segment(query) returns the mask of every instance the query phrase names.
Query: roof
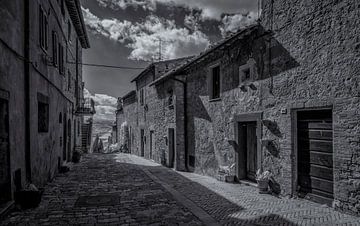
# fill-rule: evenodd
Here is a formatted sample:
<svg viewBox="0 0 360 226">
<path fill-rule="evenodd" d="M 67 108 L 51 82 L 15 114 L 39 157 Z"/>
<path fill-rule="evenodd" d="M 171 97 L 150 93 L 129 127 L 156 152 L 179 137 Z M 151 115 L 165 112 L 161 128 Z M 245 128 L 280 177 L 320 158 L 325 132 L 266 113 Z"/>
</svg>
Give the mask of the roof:
<svg viewBox="0 0 360 226">
<path fill-rule="evenodd" d="M 201 53 L 196 57 L 186 62 L 185 62 L 181 65 L 166 73 L 162 76 L 151 83 L 150 82 L 150 86 L 155 85 L 156 85 L 167 80 L 173 76 L 182 73 L 183 71 L 202 59 L 211 53 L 220 48 L 231 45 L 232 42 L 237 40 L 239 39 L 243 39 L 245 35 L 250 33 L 254 31 L 259 28 L 259 25 L 255 24 L 247 27 L 239 31 L 232 36 L 221 41 L 215 44 L 215 45 Z"/>
<path fill-rule="evenodd" d="M 87 34 L 86 27 L 85 25 L 80 3 L 79 0 L 66 0 L 66 3 L 70 17 L 75 28 L 75 30 L 77 34 L 82 47 L 85 48 L 90 48 L 90 45 L 89 40 Z"/>
<path fill-rule="evenodd" d="M 165 64 L 173 62 L 179 62 L 184 61 L 188 59 L 193 57 L 194 56 L 186 57 L 185 57 L 174 59 L 162 61 L 160 61 L 152 63 L 147 67 L 139 74 L 133 79 L 130 81 L 132 82 L 136 81 L 146 74 L 147 73 L 153 68 L 159 65 Z M 171 70 L 171 68 L 168 69 Z"/>
<path fill-rule="evenodd" d="M 134 95 L 136 95 L 136 91 L 134 90 L 131 91 L 126 94 L 121 98 L 122 100 L 130 97 Z"/>
</svg>

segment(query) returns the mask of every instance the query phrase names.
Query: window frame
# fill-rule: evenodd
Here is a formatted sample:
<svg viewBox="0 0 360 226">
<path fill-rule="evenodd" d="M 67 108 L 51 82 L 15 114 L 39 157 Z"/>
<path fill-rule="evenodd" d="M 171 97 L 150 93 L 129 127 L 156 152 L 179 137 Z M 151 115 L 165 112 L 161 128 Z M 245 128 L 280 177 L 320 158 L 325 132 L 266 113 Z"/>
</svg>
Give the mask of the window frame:
<svg viewBox="0 0 360 226">
<path fill-rule="evenodd" d="M 140 97 L 139 98 L 140 106 L 144 106 L 145 105 L 145 101 L 144 88 L 141 88 L 139 91 L 139 95 Z"/>
<path fill-rule="evenodd" d="M 59 50 L 59 43 L 58 36 L 56 31 L 53 31 L 52 34 L 53 53 L 53 66 L 57 68 L 59 65 L 58 52 Z"/>
<path fill-rule="evenodd" d="M 247 62 L 239 67 L 239 75 L 238 73 L 239 79 L 239 87 L 243 85 L 241 84 L 248 82 L 252 82 L 256 80 L 257 79 L 256 72 L 255 61 L 253 58 L 249 58 Z M 246 78 L 246 71 L 249 71 L 249 78 Z"/>
<path fill-rule="evenodd" d="M 39 15 L 38 13 L 39 19 L 39 44 L 42 50 L 46 52 L 47 52 L 48 49 L 49 27 L 48 19 L 45 11 L 41 4 L 39 4 Z"/>
<path fill-rule="evenodd" d="M 208 85 L 209 97 L 209 101 L 212 101 L 221 100 L 222 81 L 221 65 L 220 62 L 217 62 L 209 66 L 208 77 L 208 81 L 209 81 Z M 219 82 L 218 89 L 218 94 L 216 97 L 214 94 L 215 87 L 214 80 L 214 70 L 215 68 L 219 68 L 218 78 Z"/>
<path fill-rule="evenodd" d="M 49 131 L 50 111 L 49 98 L 46 96 L 40 93 L 38 93 L 37 95 L 38 113 L 37 111 L 38 123 L 38 133 L 48 133 Z M 45 110 L 45 112 L 42 111 Z"/>
</svg>

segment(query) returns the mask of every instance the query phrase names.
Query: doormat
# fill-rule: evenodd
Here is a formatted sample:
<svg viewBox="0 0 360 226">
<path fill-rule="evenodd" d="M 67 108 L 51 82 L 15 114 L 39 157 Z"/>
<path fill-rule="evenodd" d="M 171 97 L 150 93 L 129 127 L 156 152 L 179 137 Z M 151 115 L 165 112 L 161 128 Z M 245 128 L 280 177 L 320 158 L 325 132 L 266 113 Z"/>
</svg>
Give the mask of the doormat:
<svg viewBox="0 0 360 226">
<path fill-rule="evenodd" d="M 75 204 L 75 207 L 92 207 L 109 206 L 118 205 L 120 201 L 120 199 L 118 195 L 99 195 L 97 196 L 80 196 L 77 200 Z"/>
</svg>

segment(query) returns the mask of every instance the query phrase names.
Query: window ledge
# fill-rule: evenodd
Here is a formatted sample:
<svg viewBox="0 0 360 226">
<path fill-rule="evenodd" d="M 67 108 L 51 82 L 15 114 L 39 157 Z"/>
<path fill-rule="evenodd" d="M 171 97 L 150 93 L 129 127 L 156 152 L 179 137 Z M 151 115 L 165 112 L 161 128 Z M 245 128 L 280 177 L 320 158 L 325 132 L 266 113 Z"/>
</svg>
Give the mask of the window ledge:
<svg viewBox="0 0 360 226">
<path fill-rule="evenodd" d="M 209 102 L 217 102 L 223 100 L 220 98 L 216 98 L 212 99 L 209 99 Z"/>
</svg>

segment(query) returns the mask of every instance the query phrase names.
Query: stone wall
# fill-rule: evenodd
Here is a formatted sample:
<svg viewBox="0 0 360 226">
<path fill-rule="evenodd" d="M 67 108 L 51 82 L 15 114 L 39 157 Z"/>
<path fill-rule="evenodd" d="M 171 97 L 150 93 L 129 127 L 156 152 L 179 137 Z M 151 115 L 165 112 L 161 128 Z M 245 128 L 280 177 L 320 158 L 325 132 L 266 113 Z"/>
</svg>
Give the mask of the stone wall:
<svg viewBox="0 0 360 226">
<path fill-rule="evenodd" d="M 359 161 L 357 154 L 360 149 L 359 130 L 360 113 L 359 90 L 359 22 L 355 17 L 359 15 L 358 4 L 351 1 L 327 1 L 306 3 L 295 1 L 275 1 L 272 8 L 269 1 L 263 1 L 262 24 L 255 28 L 248 28 L 249 32 L 237 41 L 233 39 L 230 44 L 217 49 L 187 69 L 188 89 L 187 95 L 188 107 L 188 122 L 187 127 L 189 156 L 195 159 L 192 169 L 198 173 L 216 176 L 220 166 L 228 166 L 236 162 L 236 148 L 231 141 L 236 140 L 234 128 L 234 118 L 251 113 L 262 113 L 261 135 L 260 139 L 272 141 L 277 150 L 271 150 L 265 146 L 261 146 L 261 168 L 271 170 L 284 195 L 297 195 L 296 175 L 293 140 L 294 134 L 294 113 L 300 109 L 331 108 L 333 112 L 334 188 L 335 204 L 338 208 L 358 214 L 359 203 L 356 201 L 359 177 L 358 173 Z M 221 76 L 221 98 L 217 100 L 209 100 L 209 83 L 209 68 L 216 63 L 220 64 Z M 249 60 L 250 56 L 255 60 L 255 79 L 248 81 L 242 81 L 239 75 L 239 68 Z M 273 27 L 273 33 L 266 32 Z M 274 22 L 271 26 L 271 16 Z"/>
<path fill-rule="evenodd" d="M 358 156 L 360 148 L 359 132 L 360 110 L 360 91 L 359 87 L 360 81 L 360 41 L 359 37 L 360 31 L 359 11 L 360 3 L 349 0 L 327 1 L 315 1 L 309 2 L 292 0 L 294 1 L 277 0 L 272 6 L 270 1 L 263 1 L 263 7 L 262 24 L 267 28 L 272 28 L 274 32 L 274 38 L 284 46 L 299 65 L 295 70 L 286 71 L 274 81 L 274 86 L 279 88 L 279 98 L 268 98 L 269 102 L 280 104 L 289 108 L 297 106 L 304 107 L 312 107 L 326 105 L 333 107 L 333 118 L 334 142 L 333 146 L 334 154 L 334 182 L 335 206 L 339 209 L 359 214 L 360 201 L 358 194 L 360 180 L 359 171 L 360 160 Z M 283 122 L 285 130 L 284 134 L 288 136 L 290 129 L 285 126 L 287 122 Z M 284 140 L 281 144 L 286 150 L 290 145 Z M 268 117 L 276 119 L 276 113 L 268 113 Z M 293 101 L 285 101 L 289 98 Z"/>
<path fill-rule="evenodd" d="M 15 170 L 21 170 L 21 185 L 24 186 L 26 178 L 25 155 L 25 105 L 24 76 L 24 62 L 17 55 L 24 56 L 24 35 L 23 30 L 24 18 L 24 14 L 20 13 L 24 11 L 24 1 L 3 1 L 0 10 L 0 37 L 1 41 L 0 46 L 0 99 L 6 101 L 8 106 L 8 116 L 9 130 L 9 135 L 8 140 L 9 150 L 6 154 L 5 145 L 1 143 L 0 164 L 1 168 L 9 166 L 7 159 L 10 153 L 10 173 L 7 168 L 5 172 L 0 169 L 4 174 L 10 174 L 10 178 L 2 174 L 1 179 L 1 183 L 7 178 L 11 186 L 10 190 L 15 192 Z M 1 133 L 5 128 L 4 121 L 1 121 Z M 6 194 L 4 193 L 1 201 Z"/>
</svg>

